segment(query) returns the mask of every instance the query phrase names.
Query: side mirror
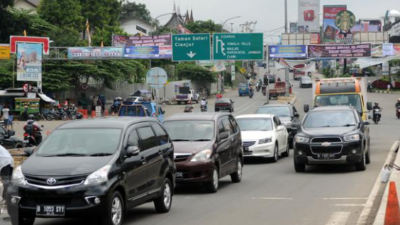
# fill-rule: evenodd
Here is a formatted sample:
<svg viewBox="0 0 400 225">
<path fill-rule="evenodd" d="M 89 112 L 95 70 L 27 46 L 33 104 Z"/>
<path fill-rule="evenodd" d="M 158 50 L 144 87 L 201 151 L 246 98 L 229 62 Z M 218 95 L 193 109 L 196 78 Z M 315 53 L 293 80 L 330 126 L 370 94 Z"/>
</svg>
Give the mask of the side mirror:
<svg viewBox="0 0 400 225">
<path fill-rule="evenodd" d="M 219 133 L 218 137 L 220 141 L 224 140 L 229 138 L 229 136 L 228 132 L 224 132 L 220 134 Z"/>
<path fill-rule="evenodd" d="M 285 126 L 281 125 L 277 127 L 277 131 L 284 131 L 286 129 Z"/>
<path fill-rule="evenodd" d="M 8 130 L 8 137 L 11 137 L 15 135 L 15 131 L 13 130 Z"/>
<path fill-rule="evenodd" d="M 371 124 L 369 123 L 371 122 L 365 121 L 364 120 L 363 125 L 367 126 Z"/>
<path fill-rule="evenodd" d="M 297 112 L 295 112 L 294 115 L 295 118 L 299 118 L 300 116 L 301 115 Z"/>
<path fill-rule="evenodd" d="M 310 108 L 308 104 L 305 104 L 304 107 L 304 112 L 307 113 L 309 112 Z"/>
<path fill-rule="evenodd" d="M 367 102 L 367 108 L 368 110 L 372 110 L 373 106 L 372 107 L 372 102 Z"/>
<path fill-rule="evenodd" d="M 139 155 L 140 151 L 140 150 L 138 146 L 129 146 L 126 151 L 127 157 L 131 157 Z"/>
</svg>

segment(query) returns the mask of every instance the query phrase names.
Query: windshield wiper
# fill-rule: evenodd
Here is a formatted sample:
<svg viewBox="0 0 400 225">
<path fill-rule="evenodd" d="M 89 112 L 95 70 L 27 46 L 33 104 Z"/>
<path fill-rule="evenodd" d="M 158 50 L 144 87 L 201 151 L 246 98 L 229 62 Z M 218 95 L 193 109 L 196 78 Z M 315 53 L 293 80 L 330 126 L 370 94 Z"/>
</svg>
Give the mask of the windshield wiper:
<svg viewBox="0 0 400 225">
<path fill-rule="evenodd" d="M 172 141 L 182 142 L 181 141 L 183 142 L 184 141 L 191 141 L 187 139 L 174 139 Z"/>
<path fill-rule="evenodd" d="M 105 156 L 110 156 L 114 154 L 108 153 L 96 153 L 89 156 L 93 157 L 97 157 L 96 156 L 100 157 Z"/>
<path fill-rule="evenodd" d="M 44 157 L 64 157 L 75 156 L 79 156 L 77 157 L 82 156 L 88 156 L 84 154 L 72 153 L 63 153 L 65 154 L 60 154 L 48 155 Z"/>
</svg>

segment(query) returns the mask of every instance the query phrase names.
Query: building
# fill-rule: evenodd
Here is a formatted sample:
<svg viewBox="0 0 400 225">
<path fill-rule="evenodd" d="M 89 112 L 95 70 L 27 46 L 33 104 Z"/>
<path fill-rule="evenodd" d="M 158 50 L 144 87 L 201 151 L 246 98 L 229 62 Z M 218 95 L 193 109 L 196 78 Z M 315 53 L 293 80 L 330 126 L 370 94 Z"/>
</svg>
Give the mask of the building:
<svg viewBox="0 0 400 225">
<path fill-rule="evenodd" d="M 152 32 L 153 32 L 155 28 L 153 27 L 151 23 L 148 22 L 138 18 L 132 17 L 131 17 L 121 21 L 120 27 L 126 32 L 131 35 L 138 35 L 138 34 L 147 36 L 148 35 Z"/>
<path fill-rule="evenodd" d="M 173 12 L 171 17 L 168 21 L 164 26 L 173 29 L 175 29 L 179 32 L 177 33 L 183 33 L 183 34 L 187 33 L 191 33 L 190 31 L 185 28 L 185 25 L 191 22 L 195 22 L 194 19 L 193 15 L 193 11 L 192 9 L 190 15 L 188 9 L 185 15 L 181 15 L 179 5 L 177 9 L 174 3 L 174 5 Z"/>
<path fill-rule="evenodd" d="M 37 8 L 41 0 L 15 0 L 14 5 L 15 8 L 20 9 L 28 10 L 32 10 L 36 12 L 37 10 Z"/>
</svg>

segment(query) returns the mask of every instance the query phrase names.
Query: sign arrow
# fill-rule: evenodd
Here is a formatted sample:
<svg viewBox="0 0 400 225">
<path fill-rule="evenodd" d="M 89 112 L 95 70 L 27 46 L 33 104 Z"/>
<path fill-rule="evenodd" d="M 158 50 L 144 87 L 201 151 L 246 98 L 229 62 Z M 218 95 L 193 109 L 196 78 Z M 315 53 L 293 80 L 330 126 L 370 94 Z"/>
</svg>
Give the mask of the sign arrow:
<svg viewBox="0 0 400 225">
<path fill-rule="evenodd" d="M 196 54 L 197 53 L 193 53 L 191 50 L 189 54 L 188 52 L 187 55 L 191 58 L 193 58 Z"/>
</svg>

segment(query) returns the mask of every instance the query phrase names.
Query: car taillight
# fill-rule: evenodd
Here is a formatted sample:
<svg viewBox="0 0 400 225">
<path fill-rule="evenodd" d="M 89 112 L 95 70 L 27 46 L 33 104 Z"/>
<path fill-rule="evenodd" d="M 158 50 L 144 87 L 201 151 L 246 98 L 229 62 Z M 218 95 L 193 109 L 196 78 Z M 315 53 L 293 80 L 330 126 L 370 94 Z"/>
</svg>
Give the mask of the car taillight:
<svg viewBox="0 0 400 225">
<path fill-rule="evenodd" d="M 26 134 L 25 132 L 24 137 L 29 137 L 29 134 Z"/>
</svg>

